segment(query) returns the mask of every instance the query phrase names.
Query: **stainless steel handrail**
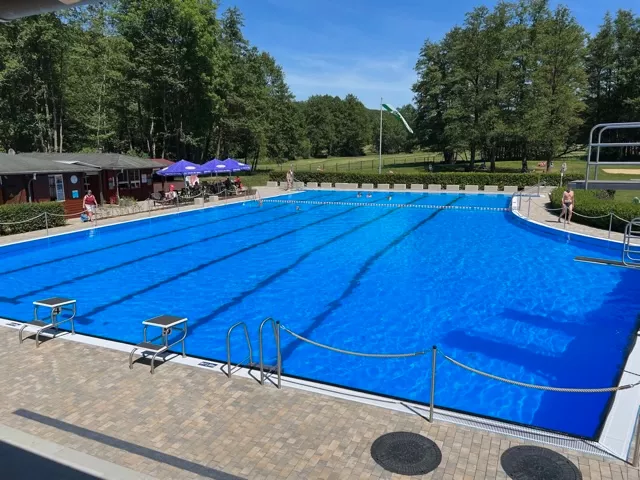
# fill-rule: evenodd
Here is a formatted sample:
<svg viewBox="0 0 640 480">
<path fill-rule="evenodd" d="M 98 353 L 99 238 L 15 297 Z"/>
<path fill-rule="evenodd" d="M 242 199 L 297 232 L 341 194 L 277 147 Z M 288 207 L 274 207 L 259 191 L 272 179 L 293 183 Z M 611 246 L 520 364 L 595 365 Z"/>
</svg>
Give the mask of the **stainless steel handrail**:
<svg viewBox="0 0 640 480">
<path fill-rule="evenodd" d="M 263 345 L 263 327 L 268 323 L 272 324 L 273 331 L 276 345 L 277 359 L 276 365 L 277 381 L 277 388 L 281 389 L 281 361 L 280 338 L 280 333 L 279 322 L 275 321 L 272 317 L 268 317 L 261 322 L 259 329 L 259 355 L 260 377 L 260 381 L 261 385 L 264 385 L 264 381 L 266 377 L 264 370 Z"/>
<path fill-rule="evenodd" d="M 637 267 L 640 266 L 640 216 L 633 219 L 626 225 L 624 233 L 623 248 L 622 261 L 624 265 Z M 634 243 L 635 239 L 639 243 Z"/>
<path fill-rule="evenodd" d="M 253 357 L 252 352 L 252 348 L 248 330 L 247 326 L 245 322 L 238 322 L 230 327 L 227 332 L 226 346 L 227 348 L 227 367 L 228 369 L 227 374 L 230 379 L 232 374 L 231 357 L 231 344 L 230 340 L 231 334 L 234 329 L 239 326 L 243 327 L 248 348 L 249 352 L 248 357 L 244 359 L 240 362 L 232 367 L 234 368 L 243 364 L 248 358 L 249 362 L 249 366 L 251 366 Z"/>
</svg>

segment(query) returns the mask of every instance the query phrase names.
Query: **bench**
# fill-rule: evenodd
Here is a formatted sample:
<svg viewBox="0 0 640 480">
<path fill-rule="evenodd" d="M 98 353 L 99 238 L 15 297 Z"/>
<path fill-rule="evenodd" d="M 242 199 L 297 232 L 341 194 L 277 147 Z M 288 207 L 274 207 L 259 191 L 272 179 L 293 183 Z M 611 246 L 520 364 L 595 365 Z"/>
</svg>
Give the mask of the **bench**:
<svg viewBox="0 0 640 480">
<path fill-rule="evenodd" d="M 515 193 L 518 191 L 518 187 L 516 186 L 504 186 L 504 189 L 503 189 L 505 193 Z"/>
<path fill-rule="evenodd" d="M 460 190 L 459 185 L 448 185 L 450 184 L 446 185 L 446 191 L 452 192 L 454 191 L 456 192 Z"/>
<path fill-rule="evenodd" d="M 411 190 L 422 190 L 424 189 L 424 185 L 422 184 L 411 184 L 410 187 Z"/>
<path fill-rule="evenodd" d="M 389 184 L 378 184 L 377 187 L 377 189 L 382 190 L 389 190 Z"/>
<path fill-rule="evenodd" d="M 393 184 L 393 189 L 396 190 L 406 190 L 406 184 Z"/>
<path fill-rule="evenodd" d="M 441 185 L 439 184 L 428 184 L 428 191 L 441 191 L 442 189 Z"/>
<path fill-rule="evenodd" d="M 478 185 L 466 185 L 465 187 L 465 191 L 470 192 L 478 192 L 479 190 L 479 189 Z"/>
<path fill-rule="evenodd" d="M 498 192 L 498 187 L 494 185 L 485 185 L 484 188 L 484 192 Z"/>
</svg>

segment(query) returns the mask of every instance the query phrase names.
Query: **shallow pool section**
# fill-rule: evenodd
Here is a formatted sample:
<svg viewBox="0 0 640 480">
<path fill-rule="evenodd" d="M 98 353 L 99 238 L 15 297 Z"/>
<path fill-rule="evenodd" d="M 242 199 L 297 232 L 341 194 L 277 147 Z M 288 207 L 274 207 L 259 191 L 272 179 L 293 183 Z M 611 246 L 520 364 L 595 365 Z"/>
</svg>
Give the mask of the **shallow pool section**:
<svg viewBox="0 0 640 480">
<path fill-rule="evenodd" d="M 530 232 L 512 219 L 508 196 L 413 193 L 374 193 L 372 198 L 357 198 L 355 192 L 303 192 L 259 205 L 250 202 L 144 220 L 0 248 L 0 317 L 24 321 L 32 316 L 32 301 L 50 296 L 67 296 L 78 300 L 77 332 L 133 343 L 141 341 L 141 321 L 165 313 L 189 317 L 188 354 L 219 360 L 226 359 L 225 337 L 229 326 L 242 320 L 249 325 L 256 352 L 258 324 L 269 315 L 305 337 L 340 348 L 373 353 L 395 353 L 430 350 L 433 344 L 446 354 L 473 367 L 514 380 L 561 387 L 599 387 L 616 385 L 637 328 L 640 309 L 640 272 L 575 262 L 577 255 L 619 258 L 619 251 Z M 591 438 L 596 437 L 613 395 L 556 393 L 513 386 L 467 372 L 439 357 L 435 399 L 438 406 Z M 282 363 L 287 374 L 426 403 L 430 396 L 430 355 L 391 360 L 347 356 L 302 343 L 282 333 Z M 233 342 L 233 360 L 241 361 L 246 353 L 239 331 Z M 274 355 L 273 345 L 266 334 L 268 358 Z"/>
</svg>

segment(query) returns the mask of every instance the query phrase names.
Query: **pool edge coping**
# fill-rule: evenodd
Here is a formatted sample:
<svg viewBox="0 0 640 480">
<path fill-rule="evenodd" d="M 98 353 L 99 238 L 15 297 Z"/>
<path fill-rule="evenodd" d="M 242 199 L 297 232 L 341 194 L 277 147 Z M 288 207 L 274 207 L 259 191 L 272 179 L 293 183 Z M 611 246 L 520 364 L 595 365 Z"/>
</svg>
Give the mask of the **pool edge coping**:
<svg viewBox="0 0 640 480">
<path fill-rule="evenodd" d="M 539 443 L 596 456 L 629 463 L 627 455 L 620 455 L 601 442 L 580 438 L 540 429 L 461 412 L 434 407 L 434 419 L 442 422 Z M 426 421 L 429 411 L 428 406 L 410 401 L 395 399 L 386 396 L 282 374 L 282 386 L 322 395 L 422 417 Z M 64 340 L 121 352 L 127 356 L 134 345 L 79 333 L 71 335 L 68 331 L 58 335 L 57 340 Z M 226 375 L 223 369 L 227 363 L 216 360 L 208 360 L 188 355 L 184 358 L 170 351 L 170 361 L 184 366 L 203 369 L 213 373 Z M 233 376 L 257 382 L 256 368 L 239 367 L 233 371 Z M 22 322 L 0 317 L 0 327 L 16 330 L 23 326 Z M 268 379 L 265 388 L 276 388 L 272 380 Z M 44 333 L 42 335 L 49 338 L 52 334 Z"/>
<path fill-rule="evenodd" d="M 640 413 L 640 386 L 631 389 L 614 392 L 613 399 L 607 407 L 605 419 L 601 426 L 598 443 L 614 453 L 617 457 L 628 459 L 631 451 Z M 635 331 L 632 336 L 633 344 L 622 366 L 618 386 L 637 382 L 640 375 L 633 372 L 640 372 L 640 346 L 638 340 L 639 331 Z M 603 238 L 581 233 L 567 232 L 531 219 L 526 217 L 517 210 L 517 201 L 514 196 L 511 205 L 511 213 L 521 222 L 525 224 L 534 224 L 538 227 L 547 231 L 552 235 L 565 237 L 570 241 L 572 235 L 612 244 L 616 246 L 623 246 L 621 241 Z"/>
</svg>

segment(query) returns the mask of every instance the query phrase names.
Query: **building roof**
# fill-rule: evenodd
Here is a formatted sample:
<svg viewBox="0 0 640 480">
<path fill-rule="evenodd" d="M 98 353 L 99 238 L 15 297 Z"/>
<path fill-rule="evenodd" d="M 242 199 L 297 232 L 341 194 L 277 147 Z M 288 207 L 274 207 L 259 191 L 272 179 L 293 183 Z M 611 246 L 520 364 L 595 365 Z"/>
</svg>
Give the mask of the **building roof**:
<svg viewBox="0 0 640 480">
<path fill-rule="evenodd" d="M 150 159 L 142 158 L 126 155 L 111 153 L 43 153 L 36 152 L 23 154 L 30 157 L 59 162 L 63 162 L 71 164 L 80 164 L 88 166 L 96 167 L 102 170 L 118 170 L 141 169 L 157 169 L 163 167 Z"/>
<path fill-rule="evenodd" d="M 175 162 L 172 161 L 167 159 L 161 158 L 156 158 L 152 159 L 152 161 L 158 164 L 163 168 L 174 164 Z"/>
<path fill-rule="evenodd" d="M 12 175 L 40 173 L 42 174 L 51 173 L 65 173 L 92 172 L 97 173 L 99 169 L 91 166 L 76 164 L 69 164 L 32 157 L 28 155 L 21 155 L 0 153 L 0 175 Z"/>
</svg>

